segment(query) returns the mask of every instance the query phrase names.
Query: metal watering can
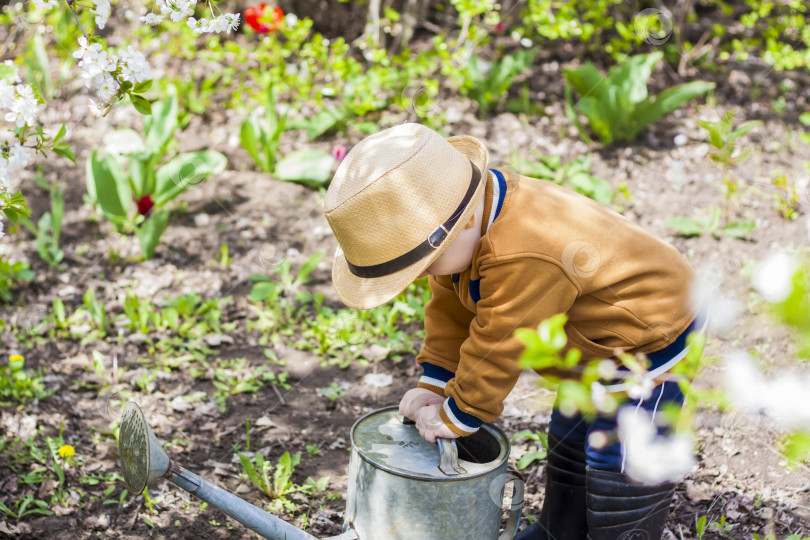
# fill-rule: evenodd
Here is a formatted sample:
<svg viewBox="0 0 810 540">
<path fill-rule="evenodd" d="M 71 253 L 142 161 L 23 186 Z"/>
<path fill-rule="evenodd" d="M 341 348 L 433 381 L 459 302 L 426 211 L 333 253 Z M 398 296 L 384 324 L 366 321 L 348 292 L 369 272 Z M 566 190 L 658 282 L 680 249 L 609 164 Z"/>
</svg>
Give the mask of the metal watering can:
<svg viewBox="0 0 810 540">
<path fill-rule="evenodd" d="M 393 406 L 370 412 L 356 421 L 351 430 L 352 449 L 349 466 L 347 505 L 342 534 L 329 538 L 336 540 L 509 540 L 516 534 L 522 510 L 524 489 L 522 478 L 508 466 L 509 443 L 502 431 L 485 423 L 476 434 L 458 439 L 439 439 L 437 445 L 424 440 L 410 421 L 399 416 L 397 407 Z M 265 538 L 276 540 L 315 540 L 313 536 L 203 479 L 170 459 L 146 422 L 143 412 L 133 401 L 124 408 L 119 434 L 118 450 L 125 481 L 131 493 L 141 493 L 146 486 L 160 478 L 164 478 L 217 508 Z M 513 481 L 514 490 L 506 530 L 499 535 L 504 485 Z"/>
</svg>

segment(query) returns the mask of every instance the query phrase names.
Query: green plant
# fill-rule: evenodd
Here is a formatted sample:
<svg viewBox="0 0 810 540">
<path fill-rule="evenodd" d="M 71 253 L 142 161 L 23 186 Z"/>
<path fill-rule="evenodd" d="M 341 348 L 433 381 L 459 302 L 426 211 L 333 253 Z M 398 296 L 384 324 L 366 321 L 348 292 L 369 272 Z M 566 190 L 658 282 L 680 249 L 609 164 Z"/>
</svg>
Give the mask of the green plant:
<svg viewBox="0 0 810 540">
<path fill-rule="evenodd" d="M 24 369 L 24 357 L 20 355 L 11 355 L 7 365 L 0 367 L 0 400 L 0 405 L 8 405 L 14 403 L 25 403 L 37 399 L 43 399 L 52 394 L 55 390 L 45 390 L 42 370 L 31 375 Z"/>
<path fill-rule="evenodd" d="M 712 160 L 722 165 L 726 168 L 730 168 L 744 161 L 748 156 L 749 150 L 738 152 L 736 144 L 738 139 L 753 129 L 762 126 L 762 121 L 753 121 L 745 122 L 733 130 L 734 111 L 728 111 L 720 121 L 712 122 L 697 119 L 697 124 L 707 131 L 709 136 L 709 142 L 712 147 L 708 155 Z"/>
<path fill-rule="evenodd" d="M 279 459 L 274 467 L 270 461 L 265 459 L 261 454 L 255 453 L 252 460 L 241 452 L 237 453 L 244 474 L 250 479 L 252 483 L 270 498 L 272 502 L 267 506 L 272 509 L 281 509 L 294 510 L 295 506 L 286 496 L 301 489 L 292 482 L 291 477 L 301 459 L 301 453 L 290 454 L 288 450 Z"/>
<path fill-rule="evenodd" d="M 225 361 L 218 358 L 214 373 L 214 379 L 212 383 L 216 389 L 214 399 L 223 414 L 226 410 L 226 401 L 229 396 L 242 393 L 254 393 L 261 389 L 265 382 L 269 382 L 278 387 L 289 390 L 290 386 L 287 382 L 289 376 L 288 372 L 276 373 L 270 370 L 268 366 L 261 366 L 250 370 L 246 358 L 235 358 Z"/>
<path fill-rule="evenodd" d="M 25 282 L 32 281 L 34 277 L 33 271 L 31 271 L 27 262 L 20 262 L 12 263 L 6 259 L 0 256 L 0 300 L 6 302 L 10 302 L 12 298 L 11 293 L 12 287 L 18 282 Z"/>
<path fill-rule="evenodd" d="M 646 127 L 664 115 L 676 109 L 688 101 L 714 88 L 714 83 L 695 81 L 671 87 L 654 96 L 648 95 L 647 82 L 654 68 L 663 57 L 663 53 L 656 52 L 646 55 L 629 56 L 610 70 L 606 78 L 589 62 L 582 66 L 563 69 L 566 82 L 566 113 L 585 140 L 590 141 L 574 110 L 571 86 L 577 91 L 580 97 L 575 109 L 587 118 L 591 130 L 605 145 L 618 141 L 631 141 Z"/>
<path fill-rule="evenodd" d="M 266 90 L 267 99 L 264 109 L 264 116 L 261 120 L 255 110 L 241 123 L 240 137 L 242 145 L 252 158 L 262 172 L 268 173 L 273 171 L 277 156 L 280 138 L 285 128 L 286 114 L 279 117 L 276 108 L 276 89 L 271 85 Z"/>
<path fill-rule="evenodd" d="M 537 449 L 522 455 L 518 460 L 516 465 L 519 471 L 526 468 L 534 462 L 538 460 L 545 459 L 547 455 L 548 445 L 548 434 L 529 430 L 524 430 L 512 435 L 511 440 L 512 442 L 523 439 L 526 439 L 537 443 Z"/>
<path fill-rule="evenodd" d="M 496 55 L 491 62 L 486 62 L 477 56 L 473 56 L 469 59 L 468 70 L 468 77 L 460 89 L 477 102 L 480 114 L 484 115 L 498 108 L 507 96 L 509 89 L 517 77 L 531 67 L 535 53 L 533 50 L 522 50 L 504 56 Z"/>
<path fill-rule="evenodd" d="M 592 159 L 590 155 L 581 156 L 563 165 L 560 155 L 543 156 L 536 149 L 533 153 L 537 159 L 536 161 L 520 160 L 515 164 L 518 169 L 525 172 L 528 176 L 553 182 L 571 189 L 603 204 L 611 204 L 616 196 L 611 186 L 606 180 L 591 175 L 591 163 Z"/>
<path fill-rule="evenodd" d="M 667 219 L 666 223 L 668 227 L 680 235 L 685 237 L 700 236 L 704 234 L 710 234 L 719 239 L 722 235 L 734 238 L 743 238 L 750 234 L 756 227 L 754 222 L 746 221 L 739 221 L 727 222 L 721 226 L 721 209 L 715 206 L 704 210 L 701 214 L 694 218 L 690 217 L 675 217 Z"/>
<path fill-rule="evenodd" d="M 27 218 L 22 218 L 22 223 L 34 234 L 37 251 L 41 258 L 52 267 L 59 268 L 64 256 L 64 252 L 59 247 L 64 209 L 63 194 L 64 190 L 57 184 L 47 185 L 41 175 L 37 174 L 35 181 L 42 187 L 50 191 L 51 208 L 49 212 L 45 212 L 40 218 L 36 226 Z"/>
<path fill-rule="evenodd" d="M 336 162 L 335 158 L 331 154 L 321 150 L 313 149 L 303 149 L 295 151 L 281 159 L 276 165 L 273 175 L 280 180 L 294 182 L 314 189 L 327 186 L 332 176 L 332 170 Z"/>
<path fill-rule="evenodd" d="M 334 402 L 338 400 L 338 399 L 347 395 L 348 391 L 336 381 L 333 381 L 329 386 L 320 388 L 317 390 L 318 394 L 329 399 L 331 403 Z"/>
<path fill-rule="evenodd" d="M 91 201 L 99 206 L 103 216 L 111 222 L 119 233 L 134 231 L 138 237 L 143 257 L 147 259 L 154 257 L 155 249 L 168 223 L 170 212 L 165 206 L 189 188 L 224 170 L 227 161 L 224 155 L 210 150 L 190 152 L 176 155 L 164 163 L 165 159 L 170 155 L 168 147 L 177 127 L 177 96 L 175 87 L 170 87 L 169 96 L 163 100 L 155 103 L 151 115 L 144 118 L 144 136 L 142 142 L 136 132 L 130 131 L 126 133 L 142 150 L 127 152 L 128 168 L 127 170 L 116 155 L 108 153 L 101 158 L 97 150 L 93 150 L 87 160 L 86 175 L 88 195 Z"/>
</svg>

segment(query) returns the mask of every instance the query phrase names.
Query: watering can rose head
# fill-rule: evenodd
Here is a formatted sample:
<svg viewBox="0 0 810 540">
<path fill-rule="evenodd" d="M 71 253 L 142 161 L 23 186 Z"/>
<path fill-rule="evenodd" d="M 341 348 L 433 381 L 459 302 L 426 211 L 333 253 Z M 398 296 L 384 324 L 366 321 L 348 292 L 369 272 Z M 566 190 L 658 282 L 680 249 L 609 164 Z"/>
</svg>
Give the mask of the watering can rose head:
<svg viewBox="0 0 810 540">
<path fill-rule="evenodd" d="M 244 20 L 256 33 L 272 33 L 279 29 L 284 19 L 284 13 L 281 7 L 275 7 L 269 10 L 266 3 L 262 3 L 256 6 L 249 6 L 245 11 L 245 15 Z"/>
</svg>

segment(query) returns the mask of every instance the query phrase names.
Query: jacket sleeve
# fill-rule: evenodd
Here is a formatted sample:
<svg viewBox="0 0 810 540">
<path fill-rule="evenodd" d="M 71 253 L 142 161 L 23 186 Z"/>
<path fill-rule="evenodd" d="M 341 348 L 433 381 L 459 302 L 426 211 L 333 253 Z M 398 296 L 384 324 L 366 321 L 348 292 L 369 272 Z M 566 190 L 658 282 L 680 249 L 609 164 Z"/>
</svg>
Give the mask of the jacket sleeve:
<svg viewBox="0 0 810 540">
<path fill-rule="evenodd" d="M 544 320 L 555 314 L 568 311 L 578 295 L 578 289 L 563 270 L 555 264 L 541 259 L 522 257 L 480 267 L 480 299 L 477 304 L 477 313 L 470 326 L 470 336 L 461 346 L 459 363 L 454 378 L 447 382 L 445 389 L 446 399 L 440 414 L 445 424 L 455 433 L 462 436 L 476 432 L 481 424 L 496 419 L 503 410 L 503 402 L 516 383 L 522 370 L 518 361 L 524 345 L 512 334 L 516 328 L 536 328 Z"/>
<path fill-rule="evenodd" d="M 446 382 L 453 378 L 459 362 L 461 346 L 469 336 L 469 330 L 474 314 L 464 307 L 459 299 L 449 276 L 430 276 L 429 283 L 432 295 L 425 308 L 425 336 L 424 343 L 416 359 L 417 363 L 423 367 L 423 374 L 418 383 L 418 387 L 428 389 L 443 396 Z"/>
</svg>

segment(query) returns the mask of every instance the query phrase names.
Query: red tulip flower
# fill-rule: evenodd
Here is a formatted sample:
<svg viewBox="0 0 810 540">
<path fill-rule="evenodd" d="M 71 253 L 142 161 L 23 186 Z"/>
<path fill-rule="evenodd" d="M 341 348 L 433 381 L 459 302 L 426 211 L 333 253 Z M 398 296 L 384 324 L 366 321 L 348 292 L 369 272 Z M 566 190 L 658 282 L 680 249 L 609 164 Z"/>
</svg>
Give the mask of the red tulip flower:
<svg viewBox="0 0 810 540">
<path fill-rule="evenodd" d="M 274 32 L 280 28 L 284 19 L 284 11 L 279 7 L 275 7 L 268 11 L 268 7 L 266 3 L 262 3 L 256 6 L 251 6 L 246 9 L 244 19 L 247 24 L 257 33 L 269 33 Z"/>
<path fill-rule="evenodd" d="M 337 162 L 341 161 L 345 158 L 347 154 L 347 150 L 346 146 L 342 144 L 338 144 L 333 147 L 332 151 L 332 155 Z"/>
<path fill-rule="evenodd" d="M 148 194 L 143 196 L 136 201 L 137 209 L 138 213 L 145 216 L 149 213 L 155 204 L 153 200 L 151 195 Z"/>
</svg>

